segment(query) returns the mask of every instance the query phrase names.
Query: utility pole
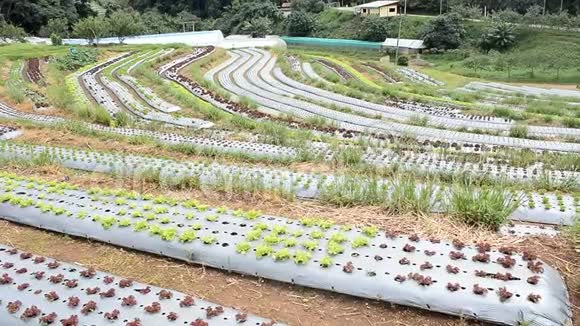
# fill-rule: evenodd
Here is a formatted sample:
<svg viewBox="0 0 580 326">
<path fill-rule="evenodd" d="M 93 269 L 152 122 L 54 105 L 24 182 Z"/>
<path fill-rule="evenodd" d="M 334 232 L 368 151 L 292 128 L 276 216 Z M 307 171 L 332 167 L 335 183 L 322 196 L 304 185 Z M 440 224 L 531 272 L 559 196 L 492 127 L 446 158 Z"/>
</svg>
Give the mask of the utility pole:
<svg viewBox="0 0 580 326">
<path fill-rule="evenodd" d="M 560 13 L 561 14 L 563 10 L 563 0 L 561 0 Z"/>
<path fill-rule="evenodd" d="M 406 16 L 407 12 L 407 0 L 405 0 L 404 3 L 404 14 L 399 20 L 399 25 L 397 41 L 396 47 L 395 66 L 398 66 L 399 46 L 401 34 L 402 24 L 403 20 Z"/>
<path fill-rule="evenodd" d="M 442 12 L 443 0 L 440 0 L 440 15 L 442 15 Z"/>
</svg>

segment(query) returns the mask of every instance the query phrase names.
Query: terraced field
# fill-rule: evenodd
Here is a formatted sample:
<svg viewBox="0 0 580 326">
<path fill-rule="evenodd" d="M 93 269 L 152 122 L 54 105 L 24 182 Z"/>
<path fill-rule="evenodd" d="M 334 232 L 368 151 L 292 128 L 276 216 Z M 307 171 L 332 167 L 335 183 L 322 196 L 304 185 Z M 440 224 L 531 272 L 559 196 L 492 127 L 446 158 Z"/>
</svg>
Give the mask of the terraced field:
<svg viewBox="0 0 580 326">
<path fill-rule="evenodd" d="M 451 94 L 489 91 L 484 98 L 498 100 L 528 91 L 535 101 L 551 103 L 556 95 L 571 103 L 576 94 L 473 81 L 456 90 L 414 68 L 392 68 L 377 59 L 306 50 L 246 48 L 226 51 L 212 46 L 192 49 L 174 45 L 101 48 L 98 61 L 73 71 L 58 71 L 55 58 L 11 59 L 0 70 L 9 79 L 0 89 L 0 303 L 0 324 L 125 325 L 163 325 L 175 322 L 186 325 L 361 325 L 365 324 L 452 325 L 476 324 L 535 325 L 572 325 L 579 316 L 578 213 L 580 209 L 580 129 L 553 123 L 521 123 L 496 112 L 528 110 L 524 107 L 496 110 L 455 99 Z M 50 110 L 33 105 L 42 96 Z M 21 87 L 34 92 L 15 93 Z"/>
</svg>

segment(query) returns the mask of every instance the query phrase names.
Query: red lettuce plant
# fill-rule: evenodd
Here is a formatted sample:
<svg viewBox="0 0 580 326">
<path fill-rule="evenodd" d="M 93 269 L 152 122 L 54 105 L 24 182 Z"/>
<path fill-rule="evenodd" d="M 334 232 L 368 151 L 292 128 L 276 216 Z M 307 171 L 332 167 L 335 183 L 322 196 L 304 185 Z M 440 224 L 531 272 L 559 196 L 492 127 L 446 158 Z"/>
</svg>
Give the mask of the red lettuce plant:
<svg viewBox="0 0 580 326">
<path fill-rule="evenodd" d="M 526 261 L 530 261 L 534 260 L 538 258 L 536 254 L 532 252 L 528 251 L 523 251 L 522 258 Z"/>
<path fill-rule="evenodd" d="M 516 260 L 512 258 L 508 255 L 507 255 L 503 257 L 499 257 L 497 260 L 497 262 L 503 266 L 505 268 L 510 268 L 516 265 Z"/>
<path fill-rule="evenodd" d="M 434 251 L 424 250 L 424 254 L 428 256 L 432 256 L 436 254 L 436 251 Z"/>
<path fill-rule="evenodd" d="M 460 284 L 458 283 L 453 283 L 455 284 L 449 283 L 448 283 L 446 287 L 449 291 L 454 292 L 459 290 L 460 288 Z"/>
<path fill-rule="evenodd" d="M 20 318 L 24 320 L 37 317 L 38 316 L 41 314 L 41 310 L 39 309 L 34 305 L 32 307 L 26 308 Z"/>
<path fill-rule="evenodd" d="M 419 285 L 424 286 L 428 286 L 432 284 L 433 282 L 432 278 L 428 276 L 424 276 L 418 273 L 410 273 L 409 276 L 409 278 L 417 282 Z"/>
<path fill-rule="evenodd" d="M 145 295 L 151 292 L 151 289 L 148 285 L 146 288 L 140 289 L 138 291 L 140 294 Z"/>
<path fill-rule="evenodd" d="M 18 285 L 17 289 L 20 291 L 23 291 L 29 288 L 30 284 L 28 283 L 23 283 L 19 285 Z"/>
<path fill-rule="evenodd" d="M 473 293 L 477 295 L 484 295 L 489 291 L 486 288 L 482 287 L 479 286 L 479 284 L 475 284 L 473 287 Z"/>
<path fill-rule="evenodd" d="M 464 259 L 465 256 L 464 253 L 457 251 L 450 251 L 449 255 L 450 259 L 455 260 Z"/>
<path fill-rule="evenodd" d="M 80 275 L 85 278 L 91 279 L 96 275 L 96 271 L 95 268 L 91 267 L 86 270 L 80 272 Z"/>
<path fill-rule="evenodd" d="M 162 300 L 167 299 L 171 299 L 173 295 L 174 294 L 170 291 L 166 290 L 161 290 L 159 294 L 159 299 Z"/>
<path fill-rule="evenodd" d="M 33 256 L 31 253 L 21 253 L 20 255 L 20 259 L 24 260 L 29 259 Z"/>
<path fill-rule="evenodd" d="M 161 308 L 161 306 L 159 302 L 154 302 L 150 305 L 145 307 L 144 309 L 146 312 L 154 314 L 160 312 Z"/>
<path fill-rule="evenodd" d="M 53 275 L 49 277 L 49 281 L 54 284 L 57 284 L 62 282 L 64 278 L 64 275 L 60 274 L 56 275 Z"/>
<path fill-rule="evenodd" d="M 115 290 L 114 288 L 110 288 L 110 289 L 104 292 L 99 293 L 100 297 L 103 298 L 111 298 L 115 296 L 116 295 Z"/>
<path fill-rule="evenodd" d="M 171 321 L 174 321 L 178 319 L 178 314 L 174 312 L 169 312 L 171 313 L 167 314 L 167 319 Z"/>
<path fill-rule="evenodd" d="M 527 298 L 530 302 L 534 303 L 538 303 L 540 301 L 541 297 L 541 296 L 536 294 L 530 293 Z"/>
<path fill-rule="evenodd" d="M 45 262 L 46 260 L 46 258 L 41 256 L 36 256 L 38 257 L 35 257 L 33 261 L 35 265 L 36 264 L 40 264 Z"/>
<path fill-rule="evenodd" d="M 398 232 L 393 230 L 387 230 L 385 233 L 385 235 L 387 238 L 394 239 L 398 236 Z"/>
<path fill-rule="evenodd" d="M 407 244 L 403 247 L 403 251 L 406 252 L 410 253 L 411 252 L 415 252 L 415 247 L 409 244 Z"/>
<path fill-rule="evenodd" d="M 513 255 L 516 251 L 517 250 L 513 247 L 509 246 L 501 246 L 498 251 L 506 255 Z"/>
<path fill-rule="evenodd" d="M 69 317 L 70 318 L 60 320 L 62 326 L 78 326 L 79 324 L 79 319 L 77 315 L 73 315 Z"/>
<path fill-rule="evenodd" d="M 192 326 L 209 326 L 209 324 L 201 319 L 197 319 L 189 324 Z"/>
<path fill-rule="evenodd" d="M 80 299 L 78 297 L 72 296 L 73 297 L 69 297 L 68 300 L 67 306 L 71 308 L 77 307 L 79 305 L 80 301 Z"/>
<path fill-rule="evenodd" d="M 459 240 L 458 239 L 454 239 L 452 242 L 453 246 L 458 250 L 462 250 L 465 246 L 465 244 Z"/>
<path fill-rule="evenodd" d="M 105 276 L 103 279 L 104 284 L 110 284 L 114 282 L 114 277 L 109 276 Z"/>
<path fill-rule="evenodd" d="M 457 274 L 461 271 L 460 270 L 459 268 L 455 266 L 447 265 L 446 267 L 446 271 L 449 273 L 453 274 Z"/>
<path fill-rule="evenodd" d="M 134 296 L 132 295 L 130 295 L 130 296 L 122 298 L 122 306 L 133 306 L 137 304 L 137 302 Z"/>
<path fill-rule="evenodd" d="M 23 274 L 28 272 L 29 271 L 25 268 L 21 268 L 17 270 L 16 273 L 19 274 Z"/>
<path fill-rule="evenodd" d="M 408 237 L 410 238 L 407 238 L 411 241 L 415 242 L 419 242 L 420 240 L 419 236 L 416 234 L 414 234 Z"/>
<path fill-rule="evenodd" d="M 56 313 L 52 312 L 52 313 L 42 316 L 39 321 L 41 325 L 50 325 L 54 323 L 56 319 L 57 315 Z"/>
<path fill-rule="evenodd" d="M 129 279 L 123 279 L 119 281 L 119 286 L 120 288 L 124 288 L 131 287 L 133 285 L 133 281 Z"/>
<path fill-rule="evenodd" d="M 401 275 L 397 275 L 394 280 L 400 283 L 401 283 L 405 282 L 407 278 L 406 277 L 406 276 Z"/>
<path fill-rule="evenodd" d="M 430 238 L 429 241 L 432 243 L 437 244 L 441 242 L 439 239 L 434 238 Z"/>
<path fill-rule="evenodd" d="M 508 291 L 506 287 L 501 287 L 503 288 L 499 288 L 497 292 L 501 302 L 504 302 L 511 298 L 513 295 L 513 293 L 509 291 Z"/>
<path fill-rule="evenodd" d="M 488 273 L 482 270 L 475 270 L 475 275 L 478 277 L 487 277 L 488 275 Z"/>
<path fill-rule="evenodd" d="M 137 318 L 135 319 L 134 320 L 127 323 L 126 326 L 140 326 L 142 325 L 140 319 Z"/>
<path fill-rule="evenodd" d="M 491 245 L 488 243 L 483 242 L 476 244 L 476 247 L 479 253 L 483 253 L 491 251 Z"/>
<path fill-rule="evenodd" d="M 343 267 L 343 272 L 347 273 L 351 273 L 353 272 L 355 267 L 354 267 L 353 263 L 349 261 L 349 262 L 346 263 Z"/>
<path fill-rule="evenodd" d="M 426 262 L 420 265 L 420 270 L 432 269 L 433 267 L 433 266 L 430 262 Z"/>
<path fill-rule="evenodd" d="M 39 272 L 35 272 L 31 275 L 34 275 L 35 279 L 40 280 L 42 280 L 44 278 L 45 272 L 41 271 L 37 271 Z"/>
<path fill-rule="evenodd" d="M 1 266 L 5 269 L 9 269 L 15 266 L 14 265 L 14 264 L 10 262 L 6 262 Z"/>
<path fill-rule="evenodd" d="M 73 280 L 69 280 L 65 281 L 65 286 L 69 288 L 76 288 L 78 285 L 78 280 L 72 279 Z"/>
<path fill-rule="evenodd" d="M 527 283 L 534 285 L 537 285 L 539 281 L 539 276 L 535 275 L 533 276 L 532 276 L 527 279 Z"/>
<path fill-rule="evenodd" d="M 13 280 L 8 274 L 4 273 L 0 279 L 0 285 L 6 285 L 11 284 Z"/>
<path fill-rule="evenodd" d="M 206 309 L 206 317 L 209 319 L 218 316 L 223 313 L 224 313 L 224 310 L 222 306 L 218 306 L 214 308 L 210 306 L 209 305 Z"/>
<path fill-rule="evenodd" d="M 45 294 L 45 298 L 50 301 L 52 302 L 58 300 L 59 298 L 58 294 L 54 291 L 48 292 L 50 293 Z"/>
<path fill-rule="evenodd" d="M 118 320 L 120 313 L 120 311 L 116 309 L 114 309 L 114 310 L 110 312 L 106 312 L 104 315 L 104 317 L 108 320 Z"/>
<path fill-rule="evenodd" d="M 495 274 L 494 277 L 496 279 L 504 281 L 509 281 L 513 279 L 514 278 L 512 274 L 508 272 L 504 274 L 499 272 Z"/>
<path fill-rule="evenodd" d="M 17 300 L 13 302 L 9 302 L 7 306 L 7 309 L 10 314 L 13 314 L 19 311 L 22 305 L 22 302 L 18 300 Z"/>
<path fill-rule="evenodd" d="M 542 273 L 544 272 L 544 268 L 542 267 L 543 263 L 540 261 L 535 262 L 535 263 L 531 261 L 528 261 L 527 268 L 534 273 Z"/>
<path fill-rule="evenodd" d="M 475 262 L 489 263 L 490 261 L 490 255 L 485 253 L 478 253 L 472 257 L 472 260 Z"/>
<path fill-rule="evenodd" d="M 237 313 L 235 317 L 236 318 L 236 322 L 241 323 L 243 323 L 247 321 L 247 314 L 243 312 L 239 312 L 241 313 Z"/>
<path fill-rule="evenodd" d="M 98 293 L 99 291 L 100 293 L 100 288 L 98 287 L 94 287 L 96 288 L 87 288 L 85 291 L 87 295 L 93 295 Z"/>
<path fill-rule="evenodd" d="M 193 297 L 189 296 L 185 296 L 180 302 L 180 307 L 190 307 L 194 305 L 195 304 L 194 301 Z"/>
<path fill-rule="evenodd" d="M 55 269 L 59 267 L 60 265 L 61 264 L 56 261 L 55 261 L 48 263 L 47 266 L 49 269 Z M 73 317 L 72 315 L 71 317 Z M 75 315 L 74 317 L 76 317 Z M 78 320 L 78 317 L 77 318 Z"/>
</svg>

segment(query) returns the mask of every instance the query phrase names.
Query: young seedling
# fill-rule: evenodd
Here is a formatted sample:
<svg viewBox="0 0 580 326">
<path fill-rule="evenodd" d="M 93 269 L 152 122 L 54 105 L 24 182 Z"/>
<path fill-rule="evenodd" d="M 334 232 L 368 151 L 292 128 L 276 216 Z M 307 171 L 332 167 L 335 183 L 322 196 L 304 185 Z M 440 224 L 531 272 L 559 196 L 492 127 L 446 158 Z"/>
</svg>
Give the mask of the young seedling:
<svg viewBox="0 0 580 326">
<path fill-rule="evenodd" d="M 301 251 L 297 251 L 294 255 L 294 260 L 296 264 L 301 265 L 306 264 L 311 258 L 311 254 L 308 252 Z"/>
<path fill-rule="evenodd" d="M 241 254 L 245 254 L 251 250 L 251 244 L 248 242 L 241 242 L 236 245 L 236 252 Z"/>
</svg>

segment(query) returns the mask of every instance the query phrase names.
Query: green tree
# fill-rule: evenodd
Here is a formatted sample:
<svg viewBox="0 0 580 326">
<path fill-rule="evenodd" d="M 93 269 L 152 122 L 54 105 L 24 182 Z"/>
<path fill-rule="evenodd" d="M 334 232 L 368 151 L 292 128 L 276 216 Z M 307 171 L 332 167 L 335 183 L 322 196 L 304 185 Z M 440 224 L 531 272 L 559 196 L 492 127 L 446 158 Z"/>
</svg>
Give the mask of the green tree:
<svg viewBox="0 0 580 326">
<path fill-rule="evenodd" d="M 499 22 L 493 24 L 488 30 L 483 33 L 481 38 L 479 42 L 479 47 L 488 53 L 491 50 L 503 51 L 513 46 L 516 42 L 516 38 L 513 25 L 503 22 Z"/>
<path fill-rule="evenodd" d="M 471 56 L 466 59 L 463 61 L 463 65 L 467 68 L 472 69 L 477 74 L 478 71 L 485 70 L 491 65 L 491 60 L 489 56 L 485 55 L 474 55 L 476 56 Z"/>
<path fill-rule="evenodd" d="M 109 29 L 112 35 L 118 38 L 119 43 L 123 43 L 126 37 L 136 35 L 143 30 L 142 28 L 139 14 L 135 12 L 131 12 L 119 10 L 113 13 L 107 20 L 109 24 Z"/>
<path fill-rule="evenodd" d="M 501 71 L 506 71 L 508 76 L 508 80 L 511 79 L 511 73 L 513 69 L 517 67 L 520 62 L 519 57 L 517 53 L 504 53 L 494 56 L 493 55 L 493 59 L 494 69 Z"/>
<path fill-rule="evenodd" d="M 310 14 L 304 11 L 298 10 L 300 11 L 294 11 L 288 16 L 286 21 L 287 31 L 288 35 L 293 36 L 306 36 L 310 34 L 315 30 L 316 22 L 315 18 Z"/>
<path fill-rule="evenodd" d="M 274 25 L 282 21 L 282 14 L 272 2 L 268 1 L 250 0 L 252 1 L 241 2 L 234 2 L 224 13 L 216 23 L 216 27 L 226 34 L 234 34 L 244 30 L 244 27 L 251 26 L 251 22 L 259 18 L 266 18 L 270 23 L 270 29 Z"/>
<path fill-rule="evenodd" d="M 459 14 L 462 18 L 469 18 L 473 19 L 480 18 L 482 15 L 482 9 L 476 6 L 466 5 L 462 3 L 459 4 L 451 6 L 451 8 L 450 12 Z"/>
<path fill-rule="evenodd" d="M 23 28 L 10 24 L 0 21 L 0 40 L 4 41 L 5 42 L 9 40 L 19 41 L 23 41 L 24 39 L 27 35 Z"/>
<path fill-rule="evenodd" d="M 359 37 L 360 39 L 373 42 L 383 42 L 387 37 L 389 33 L 389 21 L 387 18 L 376 16 L 369 16 L 365 17 L 361 25 L 361 31 Z"/>
<path fill-rule="evenodd" d="M 98 45 L 100 39 L 105 36 L 109 33 L 109 29 L 108 22 L 104 18 L 100 17 L 90 17 L 83 19 L 76 23 L 73 28 L 73 34 L 79 37 L 87 40 L 90 45 Z"/>
<path fill-rule="evenodd" d="M 243 31 L 249 34 L 254 38 L 261 38 L 267 35 L 272 33 L 272 22 L 269 18 L 265 17 L 259 17 L 253 19 L 250 21 L 245 23 L 242 28 Z"/>
<path fill-rule="evenodd" d="M 494 13 L 493 14 L 493 18 L 499 21 L 507 22 L 512 23 L 518 23 L 522 22 L 523 18 L 524 17 L 517 12 L 513 10 L 508 8 L 508 9 L 498 11 Z"/>
<path fill-rule="evenodd" d="M 426 26 L 422 34 L 425 45 L 429 48 L 446 49 L 454 49 L 459 47 L 465 35 L 465 30 L 460 16 L 455 13 L 449 13 L 432 19 Z"/>
<path fill-rule="evenodd" d="M 43 37 L 48 37 L 55 34 L 63 38 L 68 37 L 69 33 L 69 26 L 67 18 L 56 18 L 54 19 L 50 19 L 46 25 L 41 28 L 39 35 Z"/>
<path fill-rule="evenodd" d="M 50 19 L 64 18 L 69 22 L 77 22 L 79 18 L 88 16 L 92 13 L 89 0 L 2 0 L 0 3 L 0 15 L 3 15 L 7 22 L 21 26 L 27 33 L 38 33 L 42 26 L 46 25 Z"/>
<path fill-rule="evenodd" d="M 320 0 L 293 0 L 291 4 L 291 7 L 293 11 L 303 11 L 313 13 L 319 13 L 323 11 L 325 7 L 325 5 L 324 1 Z"/>
<path fill-rule="evenodd" d="M 542 17 L 543 8 L 538 5 L 533 5 L 528 8 L 524 16 L 524 22 L 530 25 L 541 25 L 543 22 L 543 15 Z"/>
<path fill-rule="evenodd" d="M 157 9 L 153 9 L 145 12 L 141 15 L 141 22 L 143 33 L 148 34 L 155 34 L 175 32 L 180 30 L 181 26 L 179 19 L 175 17 L 171 16 L 165 13 L 161 14 Z"/>
</svg>

